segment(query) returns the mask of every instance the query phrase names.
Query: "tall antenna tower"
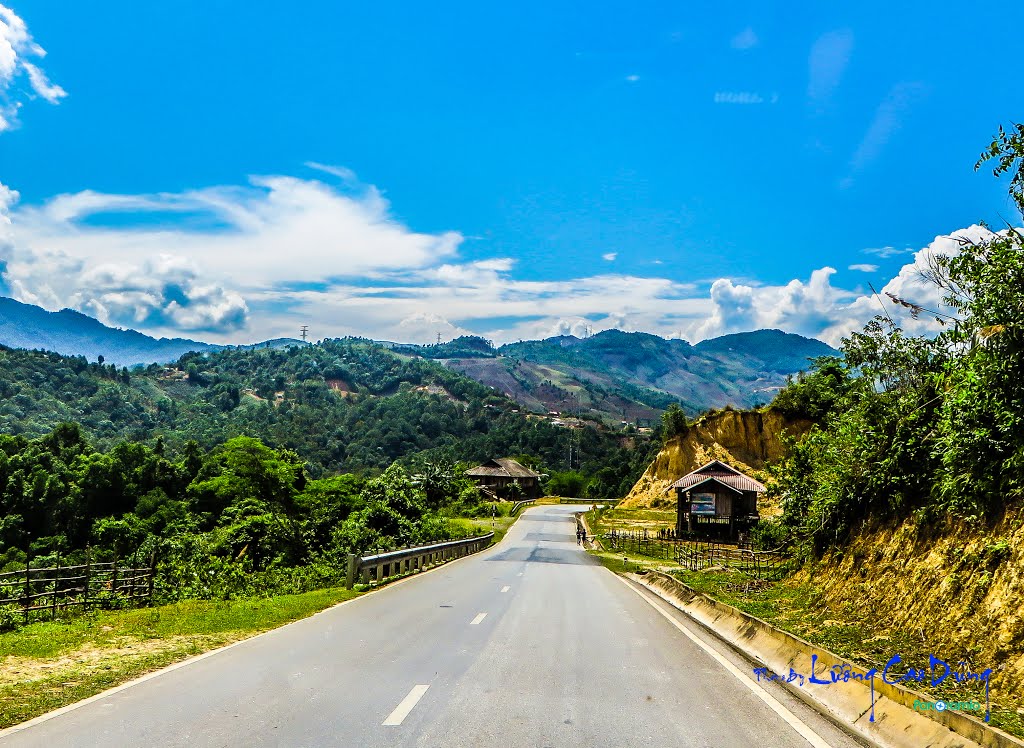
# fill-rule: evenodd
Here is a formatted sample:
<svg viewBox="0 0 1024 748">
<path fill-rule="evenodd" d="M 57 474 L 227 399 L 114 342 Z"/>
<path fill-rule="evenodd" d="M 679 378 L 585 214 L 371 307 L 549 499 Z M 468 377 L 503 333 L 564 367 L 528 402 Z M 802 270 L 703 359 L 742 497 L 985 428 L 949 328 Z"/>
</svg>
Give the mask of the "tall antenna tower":
<svg viewBox="0 0 1024 748">
<path fill-rule="evenodd" d="M 308 325 L 302 325 L 300 329 L 301 338 L 305 343 L 307 339 L 308 329 Z"/>
<path fill-rule="evenodd" d="M 569 405 L 568 412 L 571 417 L 575 418 L 575 422 L 567 424 L 570 429 L 568 449 L 568 469 L 572 471 L 575 462 L 576 469 L 581 467 L 581 447 L 578 427 L 582 412 L 579 397 L 574 394 L 570 394 L 571 405 Z"/>
</svg>

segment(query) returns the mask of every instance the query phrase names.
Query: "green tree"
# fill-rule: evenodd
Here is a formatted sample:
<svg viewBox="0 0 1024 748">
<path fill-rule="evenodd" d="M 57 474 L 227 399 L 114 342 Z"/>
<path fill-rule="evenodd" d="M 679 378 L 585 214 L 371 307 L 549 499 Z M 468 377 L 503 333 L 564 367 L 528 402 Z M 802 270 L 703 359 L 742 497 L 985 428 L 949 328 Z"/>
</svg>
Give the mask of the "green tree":
<svg viewBox="0 0 1024 748">
<path fill-rule="evenodd" d="M 666 442 L 672 439 L 685 435 L 689 429 L 689 425 L 685 413 L 678 403 L 672 403 L 662 414 L 661 418 L 662 424 L 662 437 Z"/>
</svg>

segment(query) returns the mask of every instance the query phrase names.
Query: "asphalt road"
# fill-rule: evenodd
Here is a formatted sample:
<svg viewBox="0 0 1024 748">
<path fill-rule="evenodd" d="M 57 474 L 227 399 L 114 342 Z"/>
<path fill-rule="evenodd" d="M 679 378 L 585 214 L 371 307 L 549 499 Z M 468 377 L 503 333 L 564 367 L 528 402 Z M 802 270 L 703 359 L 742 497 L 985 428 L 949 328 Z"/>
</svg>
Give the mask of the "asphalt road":
<svg viewBox="0 0 1024 748">
<path fill-rule="evenodd" d="M 462 748 L 618 748 L 640 746 L 731 748 L 750 746 L 851 748 L 860 744 L 772 683 L 766 691 L 737 675 L 752 675 L 751 666 L 668 606 L 644 596 L 598 564 L 575 544 L 573 507 L 545 506 L 529 509 L 498 546 L 240 644 L 3 737 L 1 746 L 103 746 L 302 746 Z"/>
</svg>

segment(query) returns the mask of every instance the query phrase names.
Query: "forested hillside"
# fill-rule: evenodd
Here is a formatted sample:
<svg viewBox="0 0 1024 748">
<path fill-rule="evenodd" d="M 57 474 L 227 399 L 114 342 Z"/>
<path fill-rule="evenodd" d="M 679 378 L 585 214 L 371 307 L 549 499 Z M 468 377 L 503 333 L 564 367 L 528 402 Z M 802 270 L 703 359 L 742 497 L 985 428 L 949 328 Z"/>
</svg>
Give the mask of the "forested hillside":
<svg viewBox="0 0 1024 748">
<path fill-rule="evenodd" d="M 308 588 L 335 580 L 347 553 L 435 540 L 465 532 L 449 518 L 487 512 L 473 483 L 462 476 L 465 466 L 492 456 L 514 455 L 592 497 L 615 497 L 628 488 L 649 458 L 649 444 L 593 427 L 571 430 L 519 413 L 516 404 L 486 387 L 430 361 L 399 356 L 378 345 L 355 339 L 279 349 L 236 350 L 186 354 L 173 366 L 134 371 L 52 353 L 0 349 L 0 569 L 81 559 L 157 555 L 163 597 L 210 596 Z M 564 470 L 571 440 L 574 452 L 573 471 Z"/>
<path fill-rule="evenodd" d="M 972 525 L 997 522 L 1008 508 L 1020 507 L 1024 492 L 1024 234 L 1010 226 L 979 241 L 963 240 L 957 252 L 932 258 L 925 275 L 945 299 L 944 309 L 927 309 L 905 299 L 891 298 L 890 303 L 910 308 L 915 317 L 932 317 L 943 329 L 936 337 L 909 336 L 887 315 L 877 317 L 862 330 L 843 341 L 843 360 L 821 360 L 813 374 L 799 379 L 779 395 L 775 405 L 788 412 L 822 421 L 779 467 L 775 490 L 784 500 L 784 525 L 809 552 L 818 553 L 846 542 L 864 522 L 913 517 L 925 528 L 952 521 Z M 998 135 L 979 163 L 996 158 L 996 175 L 1011 174 L 1011 196 L 1024 216 L 1024 125 Z"/>
<path fill-rule="evenodd" d="M 0 432 L 40 437 L 62 422 L 80 423 L 86 436 L 102 448 L 126 439 L 150 441 L 159 434 L 170 452 L 178 453 L 191 439 L 206 450 L 237 434 L 257 437 L 272 446 L 295 450 L 306 462 L 311 474 L 380 469 L 415 454 L 476 462 L 493 455 L 528 454 L 555 470 L 566 460 L 570 431 L 517 413 L 515 403 L 472 380 L 432 362 L 401 357 L 366 340 L 329 340 L 314 346 L 185 354 L 174 366 L 134 371 L 56 354 L 0 349 Z M 576 430 L 584 458 L 595 470 L 616 460 L 618 439 L 589 428 Z"/>
<path fill-rule="evenodd" d="M 466 336 L 433 346 L 383 342 L 377 344 L 402 356 L 435 360 L 505 394 L 532 412 L 567 411 L 616 425 L 622 422 L 652 425 L 667 406 L 679 402 L 690 415 L 726 405 L 749 407 L 767 402 L 785 383 L 786 376 L 808 369 L 811 359 L 836 352 L 822 342 L 777 330 L 762 330 L 710 339 L 693 346 L 683 340 L 665 339 L 649 334 L 607 330 L 585 339 L 567 336 L 495 346 L 480 336 Z M 271 340 L 249 346 L 220 346 L 187 339 L 157 339 L 138 332 L 108 327 L 88 316 L 69 309 L 55 312 L 0 296 L 0 346 L 51 351 L 95 361 L 100 357 L 118 367 L 172 362 L 188 352 L 212 352 L 225 349 L 285 348 L 306 343 L 287 339 Z"/>
</svg>

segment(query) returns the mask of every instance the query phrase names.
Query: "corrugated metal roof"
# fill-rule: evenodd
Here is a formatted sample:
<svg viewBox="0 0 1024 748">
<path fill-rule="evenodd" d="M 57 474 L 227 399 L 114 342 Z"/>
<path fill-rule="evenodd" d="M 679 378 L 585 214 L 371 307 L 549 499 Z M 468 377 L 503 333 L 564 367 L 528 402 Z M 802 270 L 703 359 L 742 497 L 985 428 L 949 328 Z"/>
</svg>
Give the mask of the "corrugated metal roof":
<svg viewBox="0 0 1024 748">
<path fill-rule="evenodd" d="M 707 480 L 713 478 L 736 490 L 762 493 L 766 491 L 765 485 L 724 463 L 716 460 L 708 463 L 681 478 L 669 486 L 669 490 L 678 488 L 687 489 Z"/>
<path fill-rule="evenodd" d="M 522 478 L 539 478 L 540 474 L 527 468 L 512 458 L 498 458 L 490 460 L 479 466 L 466 471 L 466 476 L 477 477 L 499 477 Z"/>
</svg>

